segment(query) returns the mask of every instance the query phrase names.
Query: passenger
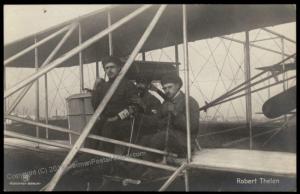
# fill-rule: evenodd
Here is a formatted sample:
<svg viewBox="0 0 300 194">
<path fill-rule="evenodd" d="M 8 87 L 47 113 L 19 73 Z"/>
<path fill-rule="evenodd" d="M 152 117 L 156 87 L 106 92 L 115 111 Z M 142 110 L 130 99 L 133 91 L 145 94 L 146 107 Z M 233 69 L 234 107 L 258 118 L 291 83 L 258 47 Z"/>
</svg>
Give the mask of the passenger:
<svg viewBox="0 0 300 194">
<path fill-rule="evenodd" d="M 151 130 L 156 132 L 156 133 L 144 136 L 138 144 L 147 147 L 149 147 L 177 154 L 180 157 L 186 157 L 187 149 L 187 141 L 185 99 L 185 95 L 180 89 L 182 86 L 182 80 L 176 75 L 166 75 L 160 80 L 165 93 L 164 96 L 165 99 L 158 112 L 155 116 L 157 119 L 155 120 L 157 128 Z M 165 171 L 157 170 L 142 165 L 132 164 L 128 164 L 127 172 L 131 178 L 137 179 L 144 178 L 155 178 L 165 176 Z M 193 97 L 189 97 L 190 105 L 190 120 L 191 142 L 191 147 L 193 148 L 194 139 L 195 139 L 198 132 L 199 120 L 199 106 L 197 102 Z M 160 154 L 156 154 L 152 152 L 146 152 L 141 159 L 156 162 L 161 162 L 164 157 Z M 134 149 L 133 152 L 137 154 L 143 152 L 142 150 Z M 166 135 L 168 132 L 168 139 L 166 144 Z"/>
<path fill-rule="evenodd" d="M 179 89 L 182 87 L 182 83 L 181 78 L 176 75 L 166 75 L 161 79 L 161 83 L 166 96 L 168 99 L 164 101 L 158 114 L 159 121 L 159 128 L 157 133 L 153 135 L 146 136 L 141 140 L 141 144 L 145 146 L 155 148 L 161 150 L 165 150 L 165 149 L 169 152 L 176 153 L 180 157 L 186 157 L 187 149 L 187 140 L 186 119 L 185 98 L 185 94 Z M 189 98 L 190 108 L 190 121 L 191 143 L 193 144 L 195 139 L 198 132 L 199 120 L 199 106 L 197 102 L 194 98 L 190 96 Z M 147 153 L 145 159 L 152 161 L 154 161 L 158 159 L 161 160 L 163 156 L 152 153 Z M 166 129 L 169 128 L 168 133 L 168 139 L 166 145 Z"/>
</svg>

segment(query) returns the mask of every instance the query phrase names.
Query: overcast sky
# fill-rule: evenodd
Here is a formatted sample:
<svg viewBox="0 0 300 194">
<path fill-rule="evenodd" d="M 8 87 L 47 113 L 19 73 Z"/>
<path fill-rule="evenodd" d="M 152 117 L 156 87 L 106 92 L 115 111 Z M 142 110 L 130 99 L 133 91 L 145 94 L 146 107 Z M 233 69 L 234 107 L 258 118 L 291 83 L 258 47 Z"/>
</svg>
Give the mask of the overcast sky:
<svg viewBox="0 0 300 194">
<path fill-rule="evenodd" d="M 189 43 L 189 51 L 191 67 L 191 94 L 199 103 L 201 107 L 205 100 L 209 101 L 224 93 L 228 89 L 242 82 L 244 78 L 243 65 L 243 47 L 239 44 L 217 38 L 207 40 L 203 40 Z M 54 25 L 65 21 L 102 8 L 109 5 L 4 5 L 4 42 L 5 44 L 35 33 Z M 52 106 L 51 115 L 55 114 L 55 109 L 59 109 L 61 115 L 65 106 L 65 98 L 71 94 L 79 93 L 79 82 L 74 80 L 78 79 L 78 68 L 73 67 L 66 70 L 60 69 L 49 74 L 49 102 Z M 209 116 L 219 115 L 221 117 L 245 117 L 244 98 L 230 103 L 226 103 L 219 108 L 213 108 L 208 111 Z M 277 62 L 283 58 L 279 55 L 253 48 L 251 51 L 251 74 L 254 75 L 258 72 L 254 67 L 268 66 Z M 18 68 L 8 68 L 7 73 L 8 87 L 32 74 L 32 70 Z M 147 53 L 147 60 L 174 61 L 174 48 L 165 48 L 162 55 L 160 50 Z M 296 39 L 296 23 L 267 27 L 294 40 Z M 268 96 L 268 90 L 253 95 L 253 114 L 256 116 L 255 112 L 260 112 L 261 106 Z M 85 81 L 87 87 L 91 87 L 95 78 L 94 64 L 90 64 L 85 67 Z M 34 100 L 32 92 L 28 94 L 17 109 L 22 112 L 24 108 L 29 110 L 32 115 Z M 251 40 L 272 37 L 272 35 L 261 30 L 252 30 L 250 33 Z M 269 41 L 264 41 L 257 44 L 280 51 L 280 39 Z M 295 45 L 286 41 L 285 44 L 285 52 L 291 54 L 295 52 Z M 233 35 L 228 35 L 238 39 L 244 40 L 244 33 L 238 33 Z M 281 91 L 282 86 L 271 90 L 271 96 Z M 44 104 L 43 89 L 41 86 L 41 97 L 40 102 Z M 214 50 L 214 58 L 210 57 L 210 50 Z M 230 54 L 226 56 L 226 48 L 230 48 Z M 41 106 L 41 115 L 43 115 L 44 106 Z M 182 51 L 180 50 L 180 60 L 182 60 Z M 222 78 L 218 77 L 221 70 Z M 61 78 L 63 84 L 58 83 Z M 55 91 L 60 91 L 57 95 Z M 43 80 L 41 80 L 41 85 L 43 84 Z M 224 66 L 224 69 L 220 69 Z"/>
</svg>

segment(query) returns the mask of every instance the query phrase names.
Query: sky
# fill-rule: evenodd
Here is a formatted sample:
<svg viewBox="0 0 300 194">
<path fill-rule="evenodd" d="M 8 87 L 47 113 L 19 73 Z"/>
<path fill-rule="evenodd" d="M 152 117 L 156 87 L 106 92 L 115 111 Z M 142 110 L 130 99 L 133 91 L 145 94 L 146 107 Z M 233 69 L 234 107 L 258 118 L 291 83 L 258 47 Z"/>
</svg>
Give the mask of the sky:
<svg viewBox="0 0 300 194">
<path fill-rule="evenodd" d="M 4 34 L 4 42 L 5 44 L 35 33 L 48 28 L 52 26 L 63 22 L 80 16 L 103 8 L 109 5 L 101 5 L 89 4 L 87 5 L 4 5 L 4 27 L 5 25 Z"/>
<path fill-rule="evenodd" d="M 210 101 L 222 94 L 227 90 L 244 81 L 244 55 L 243 46 L 237 43 L 219 38 L 189 42 L 190 78 L 191 83 L 190 93 L 198 102 L 200 106 L 204 105 L 205 101 Z M 109 5 L 4 5 L 4 44 L 6 44 L 45 29 L 52 26 L 102 8 Z M 61 68 L 49 73 L 48 79 L 49 89 L 49 99 L 50 115 L 59 114 L 66 114 L 66 98 L 71 95 L 79 92 L 78 71 L 77 67 L 70 68 Z M 206 113 L 201 114 L 201 119 L 207 119 L 215 117 L 229 119 L 245 119 L 245 100 L 242 98 L 211 109 Z M 256 67 L 266 66 L 274 64 L 282 59 L 283 56 L 251 47 L 251 75 L 258 73 Z M 252 95 L 253 117 L 261 118 L 261 107 L 263 103 L 270 96 L 282 91 L 282 86 L 278 86 L 271 89 Z M 8 88 L 33 73 L 33 70 L 17 68 L 9 68 L 6 73 L 7 79 L 7 88 Z M 174 48 L 171 47 L 146 53 L 146 60 L 174 61 Z M 286 36 L 296 41 L 296 23 L 289 23 L 268 28 Z M 34 89 L 33 87 L 17 108 L 18 112 L 28 112 L 33 115 L 34 109 Z M 85 65 L 84 72 L 85 86 L 91 88 L 95 79 L 95 64 Z M 281 43 L 279 39 L 259 42 L 255 43 L 281 52 Z M 250 40 L 256 40 L 274 36 L 268 33 L 258 29 L 250 31 Z M 285 40 L 284 49 L 286 53 L 291 54 L 295 52 L 295 45 Z M 44 103 L 43 79 L 40 79 L 40 104 Z M 239 39 L 244 41 L 244 33 L 238 33 L 227 36 Z M 182 47 L 179 47 L 179 61 L 183 63 Z M 183 68 L 181 64 L 180 70 L 180 74 L 183 79 Z M 40 113 L 43 117 L 44 107 L 42 104 Z M 269 83 L 265 82 L 259 86 L 263 86 Z M 140 54 L 136 59 L 141 59 Z M 292 81 L 288 84 L 293 85 Z M 294 75 L 291 72 L 289 76 Z M 271 79 L 271 83 L 275 82 Z"/>
</svg>

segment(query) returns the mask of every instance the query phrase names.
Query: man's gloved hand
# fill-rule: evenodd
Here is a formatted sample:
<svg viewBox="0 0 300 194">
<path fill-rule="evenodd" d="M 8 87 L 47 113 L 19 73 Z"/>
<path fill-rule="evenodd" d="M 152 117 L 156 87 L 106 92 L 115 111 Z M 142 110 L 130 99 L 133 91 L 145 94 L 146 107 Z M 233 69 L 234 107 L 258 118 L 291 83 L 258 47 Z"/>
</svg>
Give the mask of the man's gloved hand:
<svg viewBox="0 0 300 194">
<path fill-rule="evenodd" d="M 131 114 L 128 109 L 126 109 L 122 110 L 122 111 L 118 113 L 119 118 L 122 120 L 123 120 L 130 116 Z"/>
</svg>

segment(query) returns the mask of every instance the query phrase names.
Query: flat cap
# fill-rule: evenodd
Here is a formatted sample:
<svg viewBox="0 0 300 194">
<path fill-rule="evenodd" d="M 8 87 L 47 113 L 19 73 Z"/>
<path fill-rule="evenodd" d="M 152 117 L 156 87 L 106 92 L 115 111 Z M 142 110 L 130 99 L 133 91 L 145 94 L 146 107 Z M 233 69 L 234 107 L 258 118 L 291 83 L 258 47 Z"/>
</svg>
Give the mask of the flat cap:
<svg viewBox="0 0 300 194">
<path fill-rule="evenodd" d="M 102 60 L 102 63 L 103 67 L 107 64 L 112 62 L 113 63 L 119 66 L 123 66 L 123 63 L 122 62 L 118 57 L 114 56 L 106 56 L 108 57 L 104 57 Z"/>
</svg>

